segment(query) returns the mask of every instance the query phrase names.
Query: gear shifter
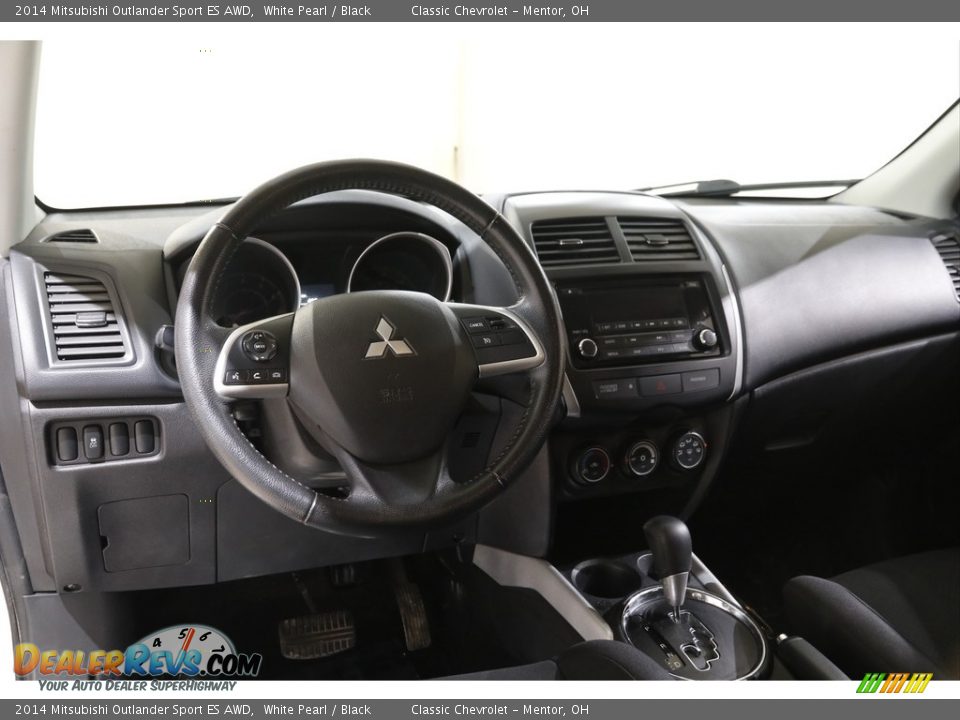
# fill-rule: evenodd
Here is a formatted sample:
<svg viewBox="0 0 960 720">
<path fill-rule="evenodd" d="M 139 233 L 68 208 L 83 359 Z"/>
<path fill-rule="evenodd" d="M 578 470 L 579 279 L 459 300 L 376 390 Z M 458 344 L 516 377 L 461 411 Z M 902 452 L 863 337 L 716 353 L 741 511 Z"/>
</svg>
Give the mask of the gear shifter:
<svg viewBox="0 0 960 720">
<path fill-rule="evenodd" d="M 672 618 L 675 623 L 680 623 L 680 611 L 684 603 L 692 560 L 692 543 L 689 530 L 683 521 L 674 517 L 663 515 L 650 519 L 643 527 L 645 536 L 653 557 L 653 562 L 663 588 L 663 596 L 672 608 Z"/>
</svg>

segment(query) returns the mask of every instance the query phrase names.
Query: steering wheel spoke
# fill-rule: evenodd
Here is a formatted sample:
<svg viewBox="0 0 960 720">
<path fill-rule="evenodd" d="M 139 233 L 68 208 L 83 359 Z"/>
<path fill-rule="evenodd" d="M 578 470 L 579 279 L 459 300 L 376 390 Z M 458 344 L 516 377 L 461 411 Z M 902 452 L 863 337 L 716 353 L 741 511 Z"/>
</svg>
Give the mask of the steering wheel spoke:
<svg viewBox="0 0 960 720">
<path fill-rule="evenodd" d="M 217 393 L 222 399 L 260 399 L 286 397 L 289 392 L 291 337 L 294 313 L 287 313 L 238 327 L 231 331 L 221 347 L 214 372 L 214 386 Z"/>
<path fill-rule="evenodd" d="M 511 308 L 459 303 L 448 303 L 470 339 L 477 362 L 479 379 L 529 371 L 542 365 L 545 359 L 542 343 L 530 326 L 519 314 L 516 307 Z"/>
<path fill-rule="evenodd" d="M 441 448 L 420 459 L 408 462 L 385 465 L 375 465 L 363 462 L 341 447 L 333 447 L 332 452 L 339 462 L 351 485 L 351 494 L 372 498 L 383 507 L 409 506 L 414 507 L 432 498 L 439 488 L 450 482 L 445 448 Z"/>
</svg>

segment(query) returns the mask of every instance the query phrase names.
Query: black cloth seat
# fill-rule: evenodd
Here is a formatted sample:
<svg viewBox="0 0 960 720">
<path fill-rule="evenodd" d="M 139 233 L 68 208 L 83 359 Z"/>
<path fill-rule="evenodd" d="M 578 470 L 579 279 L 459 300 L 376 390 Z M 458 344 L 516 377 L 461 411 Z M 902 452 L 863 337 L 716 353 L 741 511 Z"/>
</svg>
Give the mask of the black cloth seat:
<svg viewBox="0 0 960 720">
<path fill-rule="evenodd" d="M 555 659 L 511 667 L 447 677 L 446 680 L 669 680 L 673 679 L 661 666 L 641 651 L 626 643 L 607 640 L 595 640 L 577 644 L 563 652 Z"/>
<path fill-rule="evenodd" d="M 853 678 L 858 678 L 869 672 L 932 672 L 935 679 L 960 679 L 960 548 L 911 555 L 844 573 L 830 580 L 809 576 L 795 577 L 784 588 L 785 609 L 793 632 L 806 638 Z"/>
</svg>

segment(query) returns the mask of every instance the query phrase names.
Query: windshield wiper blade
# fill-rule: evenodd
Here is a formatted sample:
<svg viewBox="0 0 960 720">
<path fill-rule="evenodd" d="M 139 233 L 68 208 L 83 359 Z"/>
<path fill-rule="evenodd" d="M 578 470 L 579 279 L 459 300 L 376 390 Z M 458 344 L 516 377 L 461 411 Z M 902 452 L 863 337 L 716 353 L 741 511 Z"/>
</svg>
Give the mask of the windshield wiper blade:
<svg viewBox="0 0 960 720">
<path fill-rule="evenodd" d="M 856 179 L 784 182 L 755 184 L 741 184 L 735 181 L 726 179 L 715 179 L 702 181 L 641 188 L 640 191 L 665 197 L 676 196 L 692 196 L 703 197 L 707 196 L 728 197 L 744 192 L 785 189 L 820 188 L 846 188 L 860 181 Z"/>
</svg>

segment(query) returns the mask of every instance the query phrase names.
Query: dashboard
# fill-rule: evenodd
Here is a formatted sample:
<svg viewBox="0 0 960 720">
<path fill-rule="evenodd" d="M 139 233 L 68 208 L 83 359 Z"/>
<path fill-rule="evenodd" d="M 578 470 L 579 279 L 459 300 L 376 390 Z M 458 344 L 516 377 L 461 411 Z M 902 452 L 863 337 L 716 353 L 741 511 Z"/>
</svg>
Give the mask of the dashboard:
<svg viewBox="0 0 960 720">
<path fill-rule="evenodd" d="M 591 509 L 664 501 L 673 513 L 693 507 L 712 484 L 735 441 L 765 448 L 796 447 L 816 435 L 806 426 L 882 398 L 889 405 L 928 397 L 956 369 L 960 344 L 960 301 L 947 264 L 960 250 L 957 228 L 950 223 L 819 201 L 669 200 L 628 192 L 546 192 L 486 196 L 527 241 L 557 293 L 566 329 L 566 385 L 548 445 L 520 482 L 482 512 L 457 525 L 394 538 L 341 538 L 298 526 L 266 507 L 233 480 L 203 444 L 185 407 L 169 342 L 178 292 L 194 251 L 223 208 L 185 207 L 52 213 L 0 263 L 1 364 L 14 370 L 0 386 L 1 407 L 19 409 L 0 416 L 0 452 L 34 589 L 124 590 L 207 583 L 478 541 L 530 555 L 546 554 L 553 537 L 575 536 Z M 440 299 L 502 307 L 517 300 L 510 273 L 480 238 L 447 214 L 404 198 L 345 190 L 298 203 L 262 224 L 231 261 L 219 292 L 217 322 L 228 328 L 285 313 L 329 295 L 385 288 L 428 293 Z M 480 468 L 504 440 L 495 428 L 522 415 L 524 387 L 497 398 L 477 392 L 450 440 L 458 472 Z M 239 402 L 236 417 L 254 443 L 283 450 L 271 458 L 316 487 L 337 488 L 336 463 L 308 464 L 309 439 L 293 424 L 281 425 L 273 437 L 260 424 L 275 406 Z M 166 553 L 161 561 L 139 528 L 155 520 L 162 507 Z M 922 377 L 896 369 L 920 367 Z M 90 437 L 104 450 L 91 455 Z M 894 414 L 910 417 L 905 404 Z"/>
</svg>

